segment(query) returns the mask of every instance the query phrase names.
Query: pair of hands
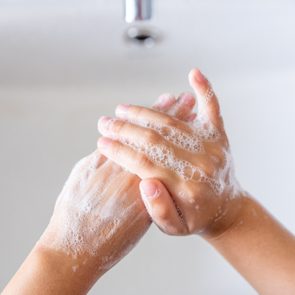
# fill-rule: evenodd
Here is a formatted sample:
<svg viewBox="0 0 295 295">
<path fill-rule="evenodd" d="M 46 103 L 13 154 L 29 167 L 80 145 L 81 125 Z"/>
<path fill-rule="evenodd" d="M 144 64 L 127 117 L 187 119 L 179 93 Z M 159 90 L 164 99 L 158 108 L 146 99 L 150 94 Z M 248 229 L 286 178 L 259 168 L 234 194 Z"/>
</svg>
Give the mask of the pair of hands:
<svg viewBox="0 0 295 295">
<path fill-rule="evenodd" d="M 223 231 L 226 224 L 231 223 L 239 211 L 238 200 L 243 193 L 234 175 L 234 170 L 228 142 L 220 112 L 217 98 L 208 80 L 197 70 L 193 70 L 189 76 L 190 83 L 197 94 L 198 100 L 198 113 L 194 120 L 193 124 L 154 109 L 128 105 L 119 105 L 116 110 L 117 118 L 103 117 L 99 120 L 98 129 L 104 136 L 98 140 L 98 148 L 102 154 L 142 179 L 140 183 L 141 195 L 147 210 L 152 219 L 163 232 L 173 235 L 183 235 L 196 233 L 211 234 L 215 235 Z"/>
<path fill-rule="evenodd" d="M 225 133 L 217 99 L 207 79 L 197 69 L 190 73 L 190 83 L 198 97 L 198 113 L 191 113 L 196 100 L 189 94 L 183 94 L 178 99 L 168 96 L 161 97 L 152 109 L 135 106 L 119 105 L 116 111 L 117 118 L 102 117 L 99 121 L 98 127 L 103 136 L 98 142 L 98 150 L 80 161 L 74 168 L 57 200 L 52 218 L 46 230 L 30 254 L 5 289 L 3 294 L 78 294 L 86 294 L 98 278 L 131 250 L 148 228 L 152 219 L 164 233 L 175 235 L 200 234 L 241 273 L 260 294 L 294 294 L 295 286 L 295 237 L 283 227 L 256 201 L 240 188 L 235 176 L 227 138 Z"/>
<path fill-rule="evenodd" d="M 198 97 L 198 114 L 191 112 L 196 102 L 193 95 L 186 93 L 177 98 L 167 95 L 161 96 L 152 109 L 136 106 L 119 105 L 116 110 L 117 119 L 102 117 L 98 123 L 98 129 L 104 135 L 98 141 L 98 150 L 77 163 L 57 200 L 54 212 L 48 227 L 39 242 L 38 246 L 56 250 L 73 258 L 72 267 L 74 273 L 89 264 L 92 269 L 96 268 L 96 277 L 101 275 L 128 253 L 149 227 L 151 218 L 166 234 L 181 235 L 199 233 L 215 236 L 223 232 L 233 221 L 238 211 L 237 204 L 241 191 L 234 177 L 228 142 L 224 129 L 217 99 L 207 79 L 197 70 L 193 70 L 188 78 Z"/>
<path fill-rule="evenodd" d="M 99 149 L 88 156 L 79 161 L 75 166 L 57 200 L 52 218 L 45 232 L 39 241 L 38 246 L 50 248 L 74 257 L 73 270 L 77 270 L 95 258 L 95 263 L 100 275 L 110 268 L 131 250 L 148 228 L 151 221 L 142 201 L 139 190 L 140 178 L 110 160 Z M 153 107 L 153 113 L 161 115 L 166 113 L 168 118 L 175 118 L 184 124 L 188 124 L 194 120 L 197 115 L 191 112 L 195 104 L 195 99 L 192 94 L 184 93 L 177 99 L 170 95 L 161 95 Z M 159 195 L 159 201 L 163 211 L 155 210 L 161 216 L 166 215 L 168 221 L 172 207 L 165 208 Z M 160 181 L 156 180 L 152 182 L 161 185 Z M 144 188 L 145 184 L 141 183 L 140 187 Z M 158 202 L 154 199 L 154 206 Z M 181 226 L 185 225 L 181 221 Z"/>
</svg>

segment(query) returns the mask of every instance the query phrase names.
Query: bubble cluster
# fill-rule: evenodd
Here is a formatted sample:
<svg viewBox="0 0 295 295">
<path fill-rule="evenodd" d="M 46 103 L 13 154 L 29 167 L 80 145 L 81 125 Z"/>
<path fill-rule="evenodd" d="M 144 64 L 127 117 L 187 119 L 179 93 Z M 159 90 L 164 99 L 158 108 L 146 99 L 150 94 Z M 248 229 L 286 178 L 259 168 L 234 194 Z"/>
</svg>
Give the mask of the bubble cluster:
<svg viewBox="0 0 295 295">
<path fill-rule="evenodd" d="M 46 246 L 62 251 L 75 258 L 84 253 L 91 255 L 97 255 L 98 251 L 102 245 L 113 240 L 119 230 L 127 231 L 136 222 L 135 218 L 131 223 L 127 217 L 129 213 L 134 211 L 134 207 L 138 205 L 136 202 L 124 207 L 121 202 L 118 202 L 117 191 L 115 191 L 113 195 L 108 196 L 108 200 L 97 203 L 97 205 L 93 205 L 91 211 L 85 210 L 85 207 L 79 202 L 75 202 L 72 197 L 70 202 L 65 194 L 61 194 L 60 197 L 59 207 L 54 214 L 55 214 L 55 220 L 58 220 L 58 230 L 54 230 L 54 239 L 51 238 L 47 240 Z M 95 199 L 84 193 L 83 198 L 90 199 Z M 123 201 L 126 197 L 121 194 L 122 199 Z M 103 198 L 100 194 L 97 198 Z M 53 228 L 56 226 L 52 223 Z"/>
<path fill-rule="evenodd" d="M 193 136 L 197 136 L 201 142 L 213 142 L 217 141 L 220 137 L 220 134 L 217 128 L 209 121 L 200 118 L 199 120 L 195 121 L 193 127 L 192 125 L 192 130 Z"/>
<path fill-rule="evenodd" d="M 208 103 L 214 95 L 214 92 L 211 85 L 210 86 L 207 90 L 204 96 L 204 99 L 206 103 Z"/>
<path fill-rule="evenodd" d="M 187 124 L 188 132 L 181 130 L 178 128 L 153 122 L 140 120 L 142 121 L 135 122 L 143 127 L 151 129 L 155 131 L 165 139 L 170 142 L 179 147 L 183 149 L 194 153 L 198 153 L 203 152 L 203 141 L 216 141 L 219 137 L 219 132 L 211 122 L 204 120 L 200 120 L 196 121 L 194 125 L 188 126 Z"/>
<path fill-rule="evenodd" d="M 173 171 L 182 178 L 186 181 L 192 180 L 201 182 L 206 183 L 211 187 L 216 194 L 220 195 L 223 191 L 224 187 L 224 183 L 221 179 L 217 179 L 210 177 L 200 168 L 187 161 L 178 159 L 176 157 L 172 150 L 165 146 L 161 145 L 150 145 L 152 144 L 141 145 L 128 142 L 124 142 L 135 150 L 139 152 L 144 153 L 151 161 L 157 165 L 168 169 Z"/>
<path fill-rule="evenodd" d="M 188 161 L 176 158 L 172 148 L 159 144 L 141 143 L 137 143 L 121 139 L 122 142 L 129 145 L 134 149 L 145 154 L 150 160 L 159 166 L 172 170 L 186 181 L 192 180 L 208 184 L 216 195 L 220 195 L 226 190 L 232 193 L 233 197 L 241 189 L 234 175 L 233 163 L 229 150 L 224 149 L 223 163 L 222 167 L 217 167 L 213 174 L 209 176 L 198 165 L 194 165 Z M 187 125 L 187 131 L 184 131 L 179 128 L 161 124 L 158 122 L 153 122 L 141 120 L 132 123 L 154 130 L 166 140 L 180 148 L 195 153 L 202 153 L 206 152 L 204 146 L 205 142 L 215 142 L 219 140 L 221 136 L 220 132 L 208 118 L 207 114 L 204 111 L 193 124 Z M 207 90 L 205 104 L 214 94 L 212 88 Z"/>
<path fill-rule="evenodd" d="M 130 200 L 125 188 L 126 184 L 118 179 L 126 179 L 127 175 L 120 167 L 115 165 L 110 161 L 105 161 L 101 166 L 108 174 L 108 181 L 100 183 L 98 171 L 95 167 L 97 162 L 97 155 L 91 155 L 78 163 L 73 170 L 58 198 L 55 207 L 54 213 L 47 231 L 44 234 L 40 243 L 56 250 L 60 250 L 75 258 L 84 253 L 91 255 L 97 255 L 97 252 L 103 244 L 112 242 L 118 231 L 128 231 L 137 222 L 136 207 L 140 205 L 140 200 Z M 131 223 L 128 218 L 132 213 L 134 217 Z"/>
<path fill-rule="evenodd" d="M 148 128 L 152 129 L 158 133 L 168 141 L 183 149 L 193 152 L 200 152 L 203 150 L 203 146 L 201 141 L 199 137 L 196 133 L 194 137 L 189 134 L 176 128 L 169 126 L 165 126 L 157 124 L 154 124 L 148 121 L 145 125 L 146 128 Z"/>
</svg>

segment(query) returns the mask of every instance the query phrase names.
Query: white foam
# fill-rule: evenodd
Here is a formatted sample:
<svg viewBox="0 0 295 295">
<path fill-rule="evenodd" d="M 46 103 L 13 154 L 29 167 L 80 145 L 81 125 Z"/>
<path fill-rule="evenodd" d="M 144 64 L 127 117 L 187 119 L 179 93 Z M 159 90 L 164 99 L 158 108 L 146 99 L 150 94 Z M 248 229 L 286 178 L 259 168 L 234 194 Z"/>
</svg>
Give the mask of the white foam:
<svg viewBox="0 0 295 295">
<path fill-rule="evenodd" d="M 207 90 L 204 96 L 205 103 L 209 103 L 209 101 L 213 98 L 214 94 L 214 92 L 212 87 L 210 84 L 210 86 Z"/>
<path fill-rule="evenodd" d="M 203 141 L 217 141 L 220 135 L 218 131 L 212 123 L 208 121 L 203 119 L 202 122 L 200 119 L 192 124 L 187 124 L 187 129 L 190 131 L 184 131 L 177 128 L 166 125 L 160 124 L 161 123 L 150 122 L 142 120 L 134 122 L 132 123 L 138 124 L 143 127 L 151 129 L 155 131 L 160 135 L 166 140 L 172 143 L 178 147 L 191 152 L 195 153 L 199 153 L 204 150 L 203 145 Z M 123 138 L 120 140 L 124 140 Z"/>
<path fill-rule="evenodd" d="M 148 144 L 145 142 L 134 142 L 121 138 L 120 140 L 134 149 L 145 154 L 151 161 L 158 165 L 173 171 L 186 181 L 192 180 L 208 184 L 216 195 L 221 195 L 226 189 L 230 196 L 235 196 L 242 190 L 235 177 L 233 161 L 228 147 L 223 147 L 223 167 L 217 167 L 213 175 L 206 174 L 197 164 L 193 164 L 188 161 L 183 160 L 176 157 L 172 149 L 164 145 L 158 144 Z M 163 137 L 167 141 L 180 148 L 196 154 L 203 154 L 207 152 L 205 149 L 206 143 L 211 142 L 220 145 L 218 141 L 222 136 L 216 127 L 210 121 L 207 114 L 206 105 L 213 97 L 214 93 L 210 85 L 201 104 L 197 119 L 193 124 L 187 124 L 185 131 L 178 128 L 161 124 L 157 122 L 144 121 L 140 119 L 133 123 L 153 130 Z M 179 126 L 183 125 L 182 121 Z M 215 163 L 218 163 L 215 158 Z"/>
<path fill-rule="evenodd" d="M 201 182 L 206 183 L 211 187 L 216 194 L 220 195 L 224 190 L 226 185 L 223 178 L 219 177 L 211 177 L 206 174 L 199 166 L 194 165 L 187 161 L 177 159 L 172 150 L 162 145 L 150 145 L 146 144 L 144 145 L 140 145 L 128 142 L 127 144 L 134 149 L 145 154 L 151 161 L 158 165 L 173 171 L 182 178 L 186 181 L 192 180 Z"/>
<path fill-rule="evenodd" d="M 168 141 L 183 149 L 193 152 L 201 152 L 203 149 L 202 143 L 200 138 L 196 133 L 194 137 L 187 133 L 176 128 L 170 126 L 166 126 L 149 122 L 147 122 L 144 126 L 144 127 L 152 129 L 158 133 Z"/>
<path fill-rule="evenodd" d="M 74 258 L 84 253 L 91 255 L 96 255 L 103 245 L 111 242 L 115 239 L 118 231 L 126 232 L 128 236 L 128 230 L 132 227 L 141 211 L 135 208 L 140 204 L 140 198 L 132 200 L 126 191 L 126 184 L 123 180 L 132 177 L 112 162 L 107 160 L 98 168 L 105 171 L 100 174 L 91 161 L 97 161 L 96 157 L 89 156 L 78 163 L 74 168 L 57 200 L 53 216 L 48 229 L 40 240 L 40 243 L 47 247 L 62 251 Z M 103 257 L 108 263 L 106 264 L 117 263 L 110 256 Z M 107 175 L 107 181 L 103 181 L 103 185 L 99 185 L 102 175 Z M 130 215 L 133 216 L 133 221 L 129 220 Z M 78 269 L 75 264 L 73 271 Z M 119 260 L 119 254 L 115 255 Z M 107 267 L 107 265 L 102 265 L 102 267 Z M 122 234 L 118 235 L 122 238 Z"/>
</svg>

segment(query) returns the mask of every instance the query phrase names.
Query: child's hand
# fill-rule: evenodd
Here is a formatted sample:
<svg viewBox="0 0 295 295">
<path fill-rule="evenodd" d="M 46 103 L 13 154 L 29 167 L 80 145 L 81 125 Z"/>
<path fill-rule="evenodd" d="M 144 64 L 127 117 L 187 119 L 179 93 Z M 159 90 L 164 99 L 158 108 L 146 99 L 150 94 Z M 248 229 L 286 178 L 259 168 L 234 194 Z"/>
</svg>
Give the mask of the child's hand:
<svg viewBox="0 0 295 295">
<path fill-rule="evenodd" d="M 79 161 L 75 166 L 63 189 L 58 198 L 51 221 L 45 233 L 39 241 L 39 245 L 44 245 L 48 248 L 62 251 L 75 257 L 89 255 L 94 257 L 98 254 L 100 267 L 108 267 L 121 257 L 115 257 L 115 253 L 126 254 L 125 250 L 135 243 L 141 236 L 150 224 L 150 220 L 140 198 L 138 177 L 129 173 L 111 161 L 107 159 L 97 151 Z M 195 115 L 192 111 L 195 103 L 194 95 L 184 92 L 178 99 L 168 94 L 160 96 L 154 105 L 154 109 L 172 114 L 181 120 L 190 121 L 194 119 Z M 105 247 L 106 251 L 112 252 L 113 261 L 108 258 L 107 254 L 104 258 L 102 249 L 107 243 L 112 243 L 112 248 Z"/>
<path fill-rule="evenodd" d="M 238 211 L 239 205 L 238 197 L 241 193 L 241 189 L 235 179 L 228 141 L 225 133 L 217 99 L 207 79 L 197 70 L 193 70 L 190 74 L 190 83 L 198 95 L 198 112 L 195 124 L 188 124 L 158 111 L 138 106 L 122 105 L 117 106 L 116 114 L 119 119 L 114 119 L 106 117 L 101 118 L 98 125 L 100 131 L 105 137 L 100 138 L 98 142 L 98 148 L 106 156 L 133 173 L 144 179 L 140 185 L 142 196 L 147 209 L 155 223 L 166 233 L 177 235 L 205 232 L 213 235 L 221 233 L 231 225 Z"/>
<path fill-rule="evenodd" d="M 139 185 L 140 179 L 135 175 L 129 173 L 111 161 L 107 159 L 97 151 L 79 161 L 74 168 L 57 200 L 54 211 L 48 226 L 36 245 L 18 271 L 6 287 L 2 294 L 20 294 L 86 294 L 97 279 L 131 250 L 150 225 L 150 219 L 140 198 Z M 192 112 L 195 102 L 193 95 L 184 92 L 178 99 L 170 95 L 162 95 L 153 107 L 159 111 L 166 112 L 188 122 L 193 120 L 196 115 Z"/>
</svg>

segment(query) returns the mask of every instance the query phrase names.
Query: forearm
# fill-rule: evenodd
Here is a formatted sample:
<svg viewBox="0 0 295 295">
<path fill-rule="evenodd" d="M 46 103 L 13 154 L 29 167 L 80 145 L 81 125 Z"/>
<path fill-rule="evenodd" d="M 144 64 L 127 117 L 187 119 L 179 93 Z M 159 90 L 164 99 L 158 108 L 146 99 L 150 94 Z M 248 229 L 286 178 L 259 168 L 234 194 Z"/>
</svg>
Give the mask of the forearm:
<svg viewBox="0 0 295 295">
<path fill-rule="evenodd" d="M 101 248 L 95 256 L 87 254 L 83 254 L 76 257 L 69 255 L 64 252 L 51 249 L 50 248 L 38 245 L 33 249 L 20 268 L 3 291 L 2 295 L 30 295 L 34 294 L 53 295 L 59 294 L 68 295 L 85 295 L 95 282 L 127 253 L 141 237 L 148 228 L 150 223 L 144 215 L 137 223 L 132 233 L 124 240 L 128 241 L 125 243 L 117 239 L 112 241 Z"/>
<path fill-rule="evenodd" d="M 63 253 L 46 248 L 37 246 L 32 251 L 26 259 L 18 271 L 3 291 L 3 295 L 9 294 L 10 295 L 19 294 L 23 295 L 42 294 L 46 295 L 57 294 L 80 294 L 86 294 L 93 284 L 102 274 L 99 265 L 96 265 L 94 260 L 90 261 L 87 257 L 79 257 L 75 259 Z M 84 260 L 88 263 L 83 265 Z M 77 269 L 77 265 L 79 265 L 79 269 Z"/>
<path fill-rule="evenodd" d="M 3 294 L 25 294 L 85 294 L 97 279 L 127 254 L 136 244 L 151 224 L 151 220 L 146 211 L 139 194 L 139 178 L 125 171 L 119 166 L 109 161 L 97 151 L 82 159 L 76 164 L 57 201 L 54 213 L 47 231 L 43 235 L 38 244 L 25 261 L 19 270 L 9 283 Z M 172 113 L 180 120 L 185 120 L 190 122 L 195 119 L 195 114 L 190 114 L 196 101 L 191 94 L 184 94 L 178 99 L 170 95 L 162 95 L 153 107 L 159 110 Z"/>
<path fill-rule="evenodd" d="M 289 232 L 280 224 L 257 202 L 248 196 L 241 199 L 242 204 L 240 213 L 233 224 L 224 233 L 217 237 L 207 237 L 208 242 L 217 249 L 252 285 L 260 294 L 294 294 L 295 290 L 295 240 L 293 235 Z"/>
<path fill-rule="evenodd" d="M 90 253 L 85 251 L 74 254 L 59 246 L 58 240 L 60 236 L 59 230 L 61 225 L 57 226 L 52 221 L 30 254 L 4 290 L 3 295 L 27 295 L 37 294 L 50 295 L 63 294 L 84 295 L 100 277 L 125 256 L 136 244 L 148 228 L 150 224 L 150 220 L 142 203 L 136 201 L 137 206 L 132 206 L 132 210 L 121 209 L 125 216 L 118 221 L 114 215 L 114 221 L 110 220 L 102 226 L 100 233 L 95 233 L 97 241 L 98 248 L 95 249 L 95 253 Z M 127 207 L 135 200 L 139 200 L 138 193 L 130 194 L 126 197 L 120 194 L 117 196 L 120 200 L 124 199 Z M 133 184 L 128 186 L 132 190 L 132 185 L 138 185 L 134 179 Z M 129 184 L 129 178 L 125 177 L 125 181 Z M 85 235 L 89 229 L 85 228 Z M 111 234 L 114 230 L 116 234 Z"/>
</svg>

